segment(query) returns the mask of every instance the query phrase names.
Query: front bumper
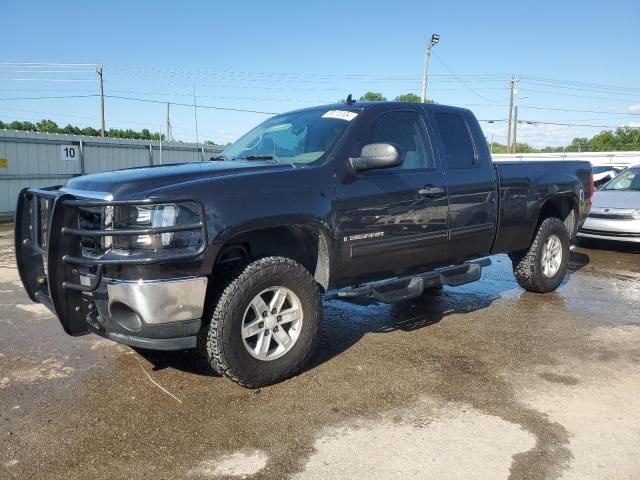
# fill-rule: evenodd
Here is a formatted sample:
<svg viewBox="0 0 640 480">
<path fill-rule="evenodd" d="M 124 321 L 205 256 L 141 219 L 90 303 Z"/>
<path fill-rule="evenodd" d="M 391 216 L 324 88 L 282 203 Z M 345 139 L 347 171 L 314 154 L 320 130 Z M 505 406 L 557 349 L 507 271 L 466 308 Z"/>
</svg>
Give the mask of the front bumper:
<svg viewBox="0 0 640 480">
<path fill-rule="evenodd" d="M 207 283 L 207 277 L 201 276 L 153 280 L 124 281 L 108 276 L 109 272 L 117 272 L 118 268 L 202 260 L 206 247 L 206 229 L 202 209 L 199 223 L 175 228 L 201 230 L 202 241 L 198 248 L 190 251 L 136 252 L 129 254 L 107 251 L 100 255 L 89 255 L 83 250 L 79 236 L 97 237 L 132 234 L 125 230 L 111 229 L 88 230 L 80 228 L 78 209 L 146 203 L 165 203 L 184 199 L 133 201 L 114 201 L 110 199 L 81 198 L 53 187 L 49 189 L 25 189 L 20 194 L 16 211 L 15 239 L 16 257 L 21 280 L 31 299 L 45 305 L 57 316 L 66 332 L 75 336 L 92 332 L 123 343 L 144 348 L 168 350 L 196 347 L 196 336 L 200 328 Z M 170 232 L 171 226 L 146 229 L 149 234 Z"/>
<path fill-rule="evenodd" d="M 87 321 L 92 332 L 119 342 L 142 348 L 161 350 L 174 350 L 195 348 L 197 335 L 201 327 L 201 320 L 207 285 L 207 277 L 195 277 L 158 281 L 121 281 L 104 278 L 100 285 L 91 295 L 95 307 L 95 314 L 88 317 Z M 84 281 L 88 283 L 92 280 L 88 278 Z"/>
<path fill-rule="evenodd" d="M 598 211 L 591 213 L 577 234 L 578 237 L 605 240 L 640 243 L 640 220 L 631 218 L 626 211 L 622 214 L 617 212 L 613 209 L 609 209 L 610 213 L 605 214 Z"/>
</svg>

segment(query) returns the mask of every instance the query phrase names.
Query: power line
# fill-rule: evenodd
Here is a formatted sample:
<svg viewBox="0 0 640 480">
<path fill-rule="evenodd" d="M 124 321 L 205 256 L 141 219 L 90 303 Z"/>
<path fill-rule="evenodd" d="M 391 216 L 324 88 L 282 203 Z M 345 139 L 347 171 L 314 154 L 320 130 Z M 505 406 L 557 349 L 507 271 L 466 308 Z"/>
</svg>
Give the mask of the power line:
<svg viewBox="0 0 640 480">
<path fill-rule="evenodd" d="M 110 64 L 110 69 L 130 72 L 138 71 L 166 72 L 178 76 L 190 75 L 213 76 L 226 76 L 267 77 L 276 77 L 299 78 L 303 77 L 312 78 L 367 78 L 371 77 L 375 78 L 410 79 L 417 78 L 416 74 L 395 75 L 371 73 L 319 73 L 309 72 L 305 73 L 285 72 L 262 72 L 219 70 L 184 68 L 160 67 L 154 66 Z M 457 76 L 481 77 L 485 78 L 502 77 L 507 77 L 507 74 L 465 74 Z M 436 74 L 432 76 L 439 77 L 449 77 L 453 75 Z"/>
<path fill-rule="evenodd" d="M 640 114 L 636 113 L 629 113 L 609 112 L 605 111 L 585 110 L 571 109 L 552 107 L 547 107 L 525 106 L 524 105 L 519 107 L 521 108 L 551 111 L 557 111 L 579 113 L 586 113 L 605 114 L 612 115 L 631 116 L 635 116 L 640 117 Z"/>
<path fill-rule="evenodd" d="M 158 72 L 177 77 L 190 77 L 194 76 L 207 77 L 217 77 L 237 79 L 239 77 L 255 78 L 326 79 L 372 79 L 384 81 L 390 80 L 397 81 L 409 80 L 419 82 L 419 77 L 414 74 L 395 75 L 372 73 L 320 73 L 308 72 L 304 73 L 290 72 L 261 72 L 163 67 L 148 65 L 134 65 L 112 64 L 108 66 L 120 74 L 127 74 L 138 75 L 145 72 L 152 72 L 155 76 Z M 603 90 L 615 90 L 623 92 L 640 92 L 640 88 L 594 83 L 572 81 L 532 75 L 522 75 L 523 80 L 537 82 L 541 82 L 550 87 L 567 88 L 573 87 Z M 66 73 L 87 73 L 92 71 L 98 64 L 88 63 L 20 62 L 0 62 L 0 68 L 27 68 L 37 74 L 43 68 L 64 68 Z M 431 74 L 430 78 L 446 81 L 454 81 L 458 82 L 463 78 L 476 81 L 501 81 L 509 78 L 511 74 L 501 73 L 467 74 L 456 74 L 449 69 L 451 74 Z"/>
<path fill-rule="evenodd" d="M 328 103 L 334 102 L 336 100 L 324 99 L 312 100 L 288 98 L 260 97 L 223 96 L 219 95 L 198 95 L 199 98 L 213 98 L 235 100 L 268 101 L 295 103 L 309 103 L 313 104 Z M 171 97 L 192 97 L 192 94 L 188 93 L 161 92 L 155 91 L 153 92 L 137 90 L 120 90 L 106 89 L 104 90 L 113 93 L 148 95 L 157 95 Z M 70 93 L 76 94 L 76 90 L 64 89 L 0 89 L 0 92 L 14 92 L 18 93 L 35 92 L 47 92 Z M 85 94 L 83 92 L 77 94 Z"/>
<path fill-rule="evenodd" d="M 253 110 L 232 108 L 223 107 L 206 105 L 197 105 L 197 109 L 198 108 L 213 109 L 218 110 L 231 111 L 251 113 L 262 114 L 275 115 L 281 112 L 269 112 Z M 105 95 L 106 98 L 112 98 L 124 100 L 144 102 L 151 103 L 155 103 L 166 104 L 166 101 L 157 100 L 149 99 L 144 99 L 132 97 L 117 96 L 111 95 Z M 190 104 L 186 103 L 176 103 L 172 102 L 172 105 L 178 106 L 191 107 L 195 107 L 196 105 L 193 103 Z"/>
<path fill-rule="evenodd" d="M 54 99 L 88 98 L 93 97 L 99 97 L 99 94 L 90 94 L 88 95 L 51 96 L 29 97 L 10 97 L 0 98 L 0 101 L 5 100 L 5 101 L 16 100 L 31 100 Z M 253 110 L 232 108 L 206 105 L 197 105 L 197 108 L 201 108 L 231 111 L 274 115 L 281 112 L 269 112 Z M 117 99 L 135 101 L 153 103 L 159 103 L 166 104 L 166 101 L 150 99 L 144 99 L 140 98 L 111 95 L 104 95 L 105 98 L 113 98 Z M 176 103 L 172 102 L 173 105 L 189 107 L 195 107 L 194 103 L 190 104 L 184 103 Z"/>
<path fill-rule="evenodd" d="M 624 112 L 616 112 L 596 110 L 591 110 L 573 109 L 545 106 L 537 106 L 523 105 L 519 108 L 546 111 L 556 111 L 578 113 L 587 113 L 635 117 L 640 117 L 640 113 Z M 218 96 L 210 95 L 199 95 L 200 98 L 213 98 L 239 100 L 278 101 L 308 103 L 314 103 L 331 102 L 331 100 L 303 100 L 253 97 Z M 22 97 L 0 97 L 0 101 L 27 100 L 60 99 L 87 98 L 98 97 L 100 94 L 84 94 L 80 95 L 44 96 Z M 192 94 L 177 94 L 166 92 L 151 92 L 110 90 L 110 92 L 119 93 L 132 93 L 148 95 L 185 96 L 192 97 Z M 166 101 L 149 99 L 144 99 L 129 97 L 123 97 L 112 95 L 104 95 L 108 97 L 140 101 L 151 101 L 155 103 L 166 103 Z M 507 105 L 499 104 L 467 104 L 468 107 L 504 107 Z M 275 114 L 275 112 L 260 112 L 251 110 L 233 109 L 253 113 L 260 113 Z M 210 107 L 198 105 L 198 108 L 212 108 L 223 109 L 226 107 Z M 193 104 L 183 104 L 171 102 L 173 104 L 183 106 L 193 106 Z"/>
<path fill-rule="evenodd" d="M 96 120 L 95 116 L 88 116 L 68 114 L 62 114 L 55 112 L 47 112 L 30 110 L 9 108 L 3 108 L 3 111 L 10 111 L 36 114 L 40 115 L 51 116 L 74 119 L 78 119 L 94 121 Z M 139 122 L 127 120 L 117 119 L 110 119 L 110 123 L 125 125 L 131 125 L 148 126 L 148 122 Z"/>
<path fill-rule="evenodd" d="M 613 90 L 620 90 L 633 91 L 640 92 L 640 88 L 634 87 L 627 87 L 611 85 L 591 83 L 581 82 L 577 82 L 562 80 L 555 79 L 543 77 L 529 76 L 525 75 L 524 78 L 532 79 L 533 80 L 546 82 L 560 84 L 604 89 Z"/>
<path fill-rule="evenodd" d="M 88 64 L 66 63 L 44 62 L 0 62 L 0 68 L 9 67 L 34 68 L 66 67 L 69 68 L 83 68 L 92 69 L 98 64 Z"/>
<path fill-rule="evenodd" d="M 74 119 L 78 119 L 96 121 L 95 116 L 88 116 L 68 114 L 62 114 L 55 112 L 49 112 L 9 108 L 3 108 L 2 111 L 9 111 L 35 114 L 47 116 L 53 116 Z M 110 119 L 110 123 L 120 125 L 128 126 L 133 125 L 147 127 L 149 126 L 149 122 L 139 122 L 128 120 L 119 119 Z M 219 132 L 214 130 L 206 129 L 202 131 L 215 134 L 215 135 L 228 137 L 239 136 L 246 132 L 239 132 L 231 131 Z M 179 130 L 185 132 L 192 133 L 194 128 L 181 127 L 171 124 L 171 131 Z"/>
<path fill-rule="evenodd" d="M 50 82 L 73 82 L 71 83 L 80 82 L 89 82 L 93 83 L 95 80 L 75 79 L 63 79 L 43 78 L 45 79 L 39 78 L 0 78 L 0 81 L 27 81 Z"/>
<path fill-rule="evenodd" d="M 78 94 L 83 94 L 87 92 L 79 92 L 75 89 L 56 89 L 40 88 L 38 89 L 0 89 L 0 92 L 16 92 L 20 93 L 33 92 L 59 92 Z"/>
<path fill-rule="evenodd" d="M 556 92 L 539 90 L 526 88 L 522 88 L 518 90 L 525 92 L 546 94 L 550 95 L 565 96 L 595 100 L 615 101 L 628 103 L 632 100 L 628 99 L 618 98 L 604 97 L 600 97 L 588 95 L 573 94 L 569 93 L 561 92 Z"/>
<path fill-rule="evenodd" d="M 433 53 L 434 56 L 447 70 L 452 75 L 468 90 L 477 96 L 489 102 L 496 103 L 495 101 L 484 96 L 480 94 L 472 88 L 467 85 L 461 78 L 457 76 L 447 64 L 434 52 Z"/>
<path fill-rule="evenodd" d="M 612 90 L 578 87 L 572 86 L 558 85 L 540 82 L 523 81 L 522 83 L 528 85 L 540 86 L 562 90 L 576 91 L 580 92 L 601 93 L 623 96 L 636 97 L 636 98 L 640 96 L 640 92 L 621 92 Z"/>
<path fill-rule="evenodd" d="M 31 100 L 54 99 L 62 99 L 81 98 L 98 97 L 98 94 L 88 94 L 86 95 L 77 95 L 55 96 L 50 96 L 28 97 L 10 97 L 0 98 L 0 101 L 21 100 Z"/>
<path fill-rule="evenodd" d="M 570 126 L 584 127 L 601 128 L 619 128 L 617 127 L 626 128 L 639 129 L 640 126 L 609 125 L 604 125 L 582 124 L 575 123 L 553 122 L 540 121 L 530 120 L 519 120 L 519 124 L 542 125 Z"/>
<path fill-rule="evenodd" d="M 226 96 L 210 95 L 200 95 L 199 93 L 198 98 L 212 98 L 236 100 L 269 101 L 297 103 L 311 103 L 315 104 L 320 103 L 328 103 L 333 101 L 331 100 L 299 100 L 288 98 L 251 97 Z M 116 93 L 151 95 L 163 95 L 177 97 L 177 96 L 184 97 L 192 97 L 192 94 L 183 93 L 157 92 L 134 91 L 112 90 L 110 88 L 109 92 Z"/>
</svg>

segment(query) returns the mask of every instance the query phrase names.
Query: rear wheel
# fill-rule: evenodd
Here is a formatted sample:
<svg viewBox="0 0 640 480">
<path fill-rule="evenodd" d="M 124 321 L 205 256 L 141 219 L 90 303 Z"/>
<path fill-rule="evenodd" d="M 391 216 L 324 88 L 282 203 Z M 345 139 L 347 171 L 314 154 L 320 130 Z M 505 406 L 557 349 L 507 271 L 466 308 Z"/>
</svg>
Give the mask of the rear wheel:
<svg viewBox="0 0 640 480">
<path fill-rule="evenodd" d="M 554 291 L 561 283 L 566 273 L 569 255 L 569 235 L 563 222 L 556 218 L 547 218 L 541 224 L 529 249 L 524 251 L 511 253 L 510 257 L 512 261 L 514 274 L 521 287 L 529 291 L 543 293 Z"/>
<path fill-rule="evenodd" d="M 295 374 L 304 366 L 311 354 L 317 337 L 322 313 L 322 306 L 319 289 L 314 279 L 306 269 L 291 259 L 280 257 L 266 257 L 250 263 L 236 276 L 228 281 L 214 308 L 204 344 L 209 362 L 214 370 L 247 387 L 255 388 L 278 382 Z"/>
</svg>

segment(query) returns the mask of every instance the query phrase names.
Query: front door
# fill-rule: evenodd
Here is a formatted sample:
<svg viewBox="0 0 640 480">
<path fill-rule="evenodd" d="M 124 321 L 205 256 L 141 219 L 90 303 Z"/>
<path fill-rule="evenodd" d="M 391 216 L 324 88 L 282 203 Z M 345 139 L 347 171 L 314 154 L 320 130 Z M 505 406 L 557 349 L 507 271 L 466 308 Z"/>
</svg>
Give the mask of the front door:
<svg viewBox="0 0 640 480">
<path fill-rule="evenodd" d="M 363 173 L 347 175 L 337 186 L 336 218 L 341 246 L 343 283 L 353 283 L 370 279 L 395 276 L 423 269 L 443 258 L 447 242 L 447 220 L 448 208 L 446 179 L 442 168 L 434 154 L 421 111 L 417 109 L 403 108 L 373 116 L 364 128 L 354 147 L 358 151 L 364 145 L 371 143 L 390 143 L 400 147 L 404 155 L 404 162 L 400 167 L 367 171 Z"/>
</svg>

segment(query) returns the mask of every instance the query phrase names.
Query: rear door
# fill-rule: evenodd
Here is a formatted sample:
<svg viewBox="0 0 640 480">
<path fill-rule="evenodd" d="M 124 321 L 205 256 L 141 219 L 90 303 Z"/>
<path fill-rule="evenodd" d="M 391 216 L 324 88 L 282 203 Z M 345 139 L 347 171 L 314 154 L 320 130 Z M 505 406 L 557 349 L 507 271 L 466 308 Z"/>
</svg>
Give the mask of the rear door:
<svg viewBox="0 0 640 480">
<path fill-rule="evenodd" d="M 447 247 L 447 259 L 454 264 L 468 258 L 487 255 L 492 246 L 497 220 L 497 198 L 495 174 L 483 134 L 477 122 L 470 112 L 460 109 L 436 108 L 426 109 L 436 130 L 440 153 L 446 174 L 449 202 L 448 218 L 449 240 Z"/>
<path fill-rule="evenodd" d="M 371 143 L 393 143 L 404 151 L 404 163 L 400 167 L 368 171 L 363 173 L 346 173 L 338 185 L 336 210 L 341 242 L 342 264 L 345 268 L 345 275 L 350 281 L 396 275 L 421 268 L 442 259 L 447 243 L 447 203 L 445 175 L 435 156 L 421 110 L 417 107 L 385 111 L 374 115 L 361 127 L 359 136 L 352 143 L 351 156 L 357 156 L 362 146 Z"/>
</svg>

